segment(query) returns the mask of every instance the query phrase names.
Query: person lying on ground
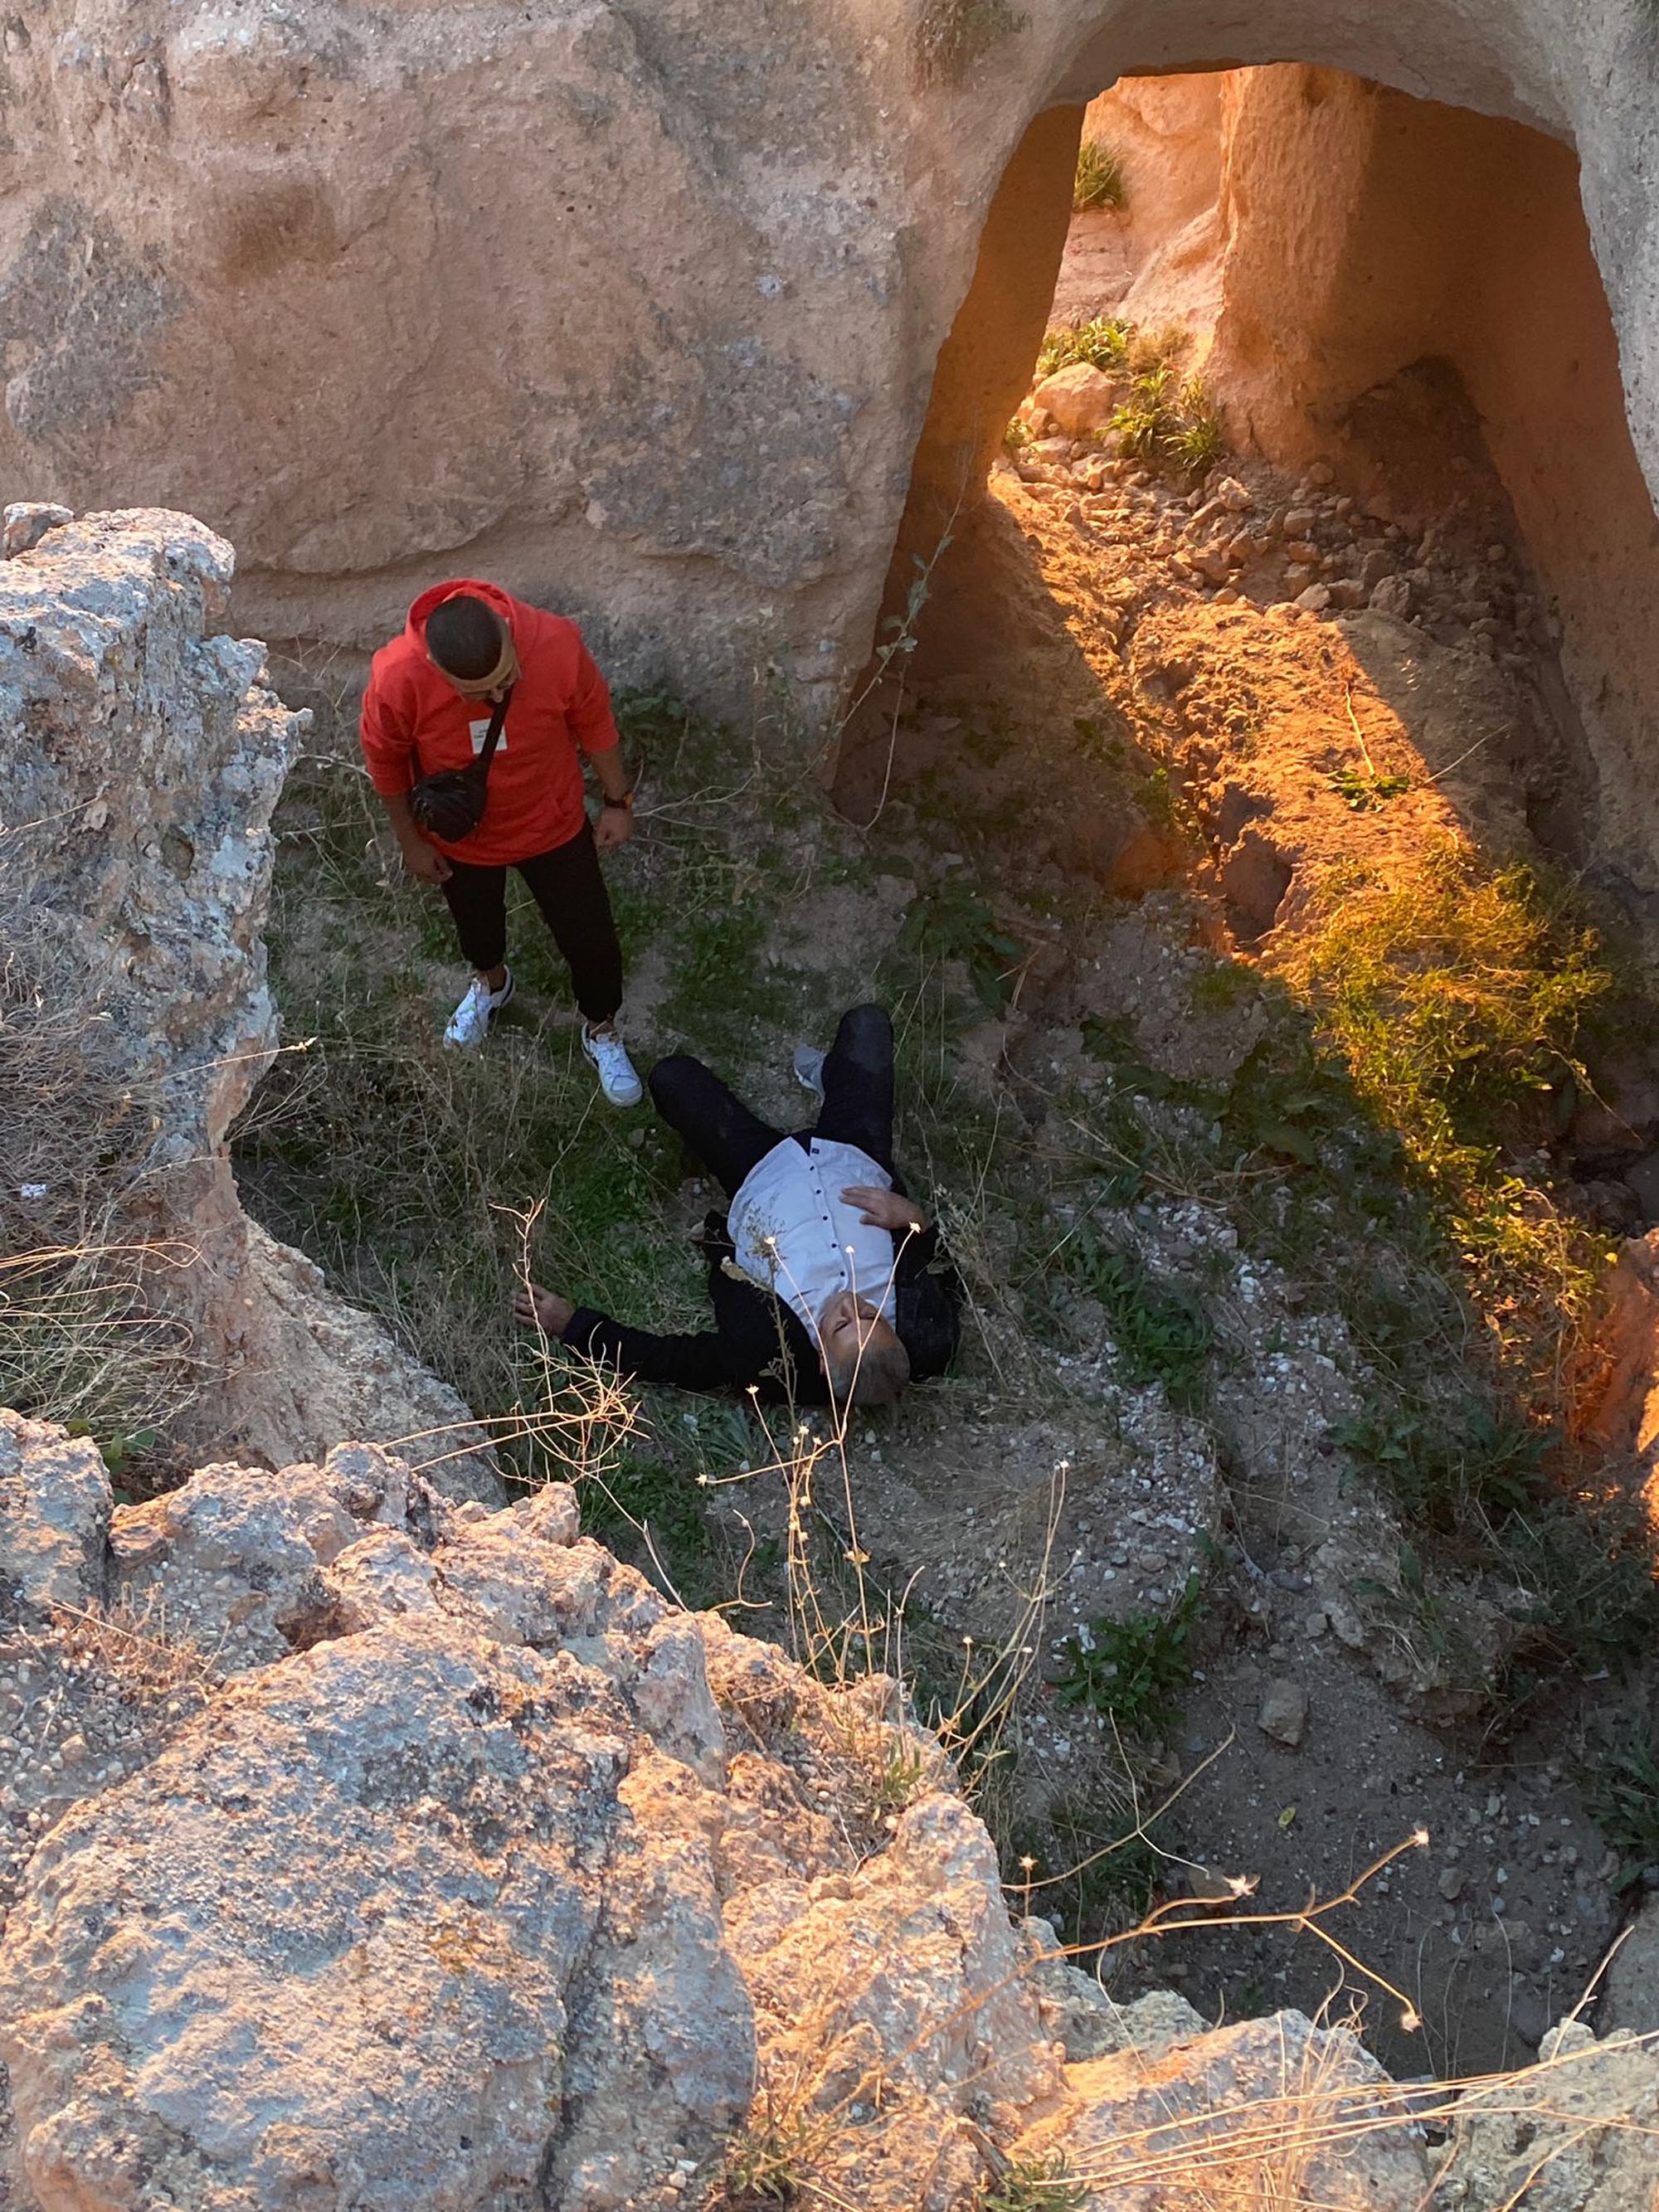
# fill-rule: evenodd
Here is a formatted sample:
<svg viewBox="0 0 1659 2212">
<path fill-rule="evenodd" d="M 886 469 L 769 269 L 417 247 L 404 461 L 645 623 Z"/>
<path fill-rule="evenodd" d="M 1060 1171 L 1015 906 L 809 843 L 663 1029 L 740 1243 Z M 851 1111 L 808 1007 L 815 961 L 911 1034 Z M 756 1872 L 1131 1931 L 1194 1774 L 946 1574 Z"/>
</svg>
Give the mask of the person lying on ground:
<svg viewBox="0 0 1659 2212">
<path fill-rule="evenodd" d="M 699 1060 L 681 1054 L 659 1061 L 649 1079 L 656 1110 L 717 1179 L 731 1201 L 726 1218 L 711 1213 L 704 1241 L 715 1328 L 696 1334 L 657 1334 L 630 1327 L 533 1284 L 515 1298 L 516 1318 L 628 1377 L 694 1390 L 756 1389 L 767 1402 L 862 1407 L 895 1400 L 909 1381 L 942 1373 L 958 1346 L 961 1287 L 932 1224 L 904 1191 L 893 1164 L 894 1046 L 891 1022 L 882 1007 L 861 1005 L 844 1016 L 827 1055 L 804 1046 L 794 1054 L 797 1077 L 822 1103 L 813 1127 L 787 1136 L 754 1115 Z"/>
<path fill-rule="evenodd" d="M 514 867 L 527 884 L 568 968 L 584 1025 L 581 1041 L 608 1101 L 621 1107 L 638 1103 L 643 1091 L 616 1026 L 624 985 L 622 957 L 598 854 L 623 845 L 632 833 L 631 800 L 607 688 L 574 622 L 521 602 L 489 582 L 462 579 L 437 586 L 415 599 L 403 635 L 376 653 L 362 706 L 359 736 L 369 776 L 388 811 L 410 874 L 442 890 L 474 979 L 444 1031 L 447 1044 L 476 1049 L 515 989 L 506 957 L 506 871 Z M 446 837 L 420 825 L 411 796 L 421 779 L 470 766 L 486 755 L 482 817 L 464 835 Z M 588 822 L 581 757 L 590 760 L 605 800 L 596 829 Z M 487 754 L 493 718 L 501 714 L 495 750 Z"/>
</svg>

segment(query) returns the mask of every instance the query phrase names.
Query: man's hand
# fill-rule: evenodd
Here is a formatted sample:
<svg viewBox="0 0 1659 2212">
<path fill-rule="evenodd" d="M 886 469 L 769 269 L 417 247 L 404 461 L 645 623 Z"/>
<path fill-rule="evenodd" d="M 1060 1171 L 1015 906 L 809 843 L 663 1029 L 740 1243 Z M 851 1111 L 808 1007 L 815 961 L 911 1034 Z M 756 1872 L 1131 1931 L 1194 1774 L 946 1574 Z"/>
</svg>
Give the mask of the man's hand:
<svg viewBox="0 0 1659 2212">
<path fill-rule="evenodd" d="M 516 1291 L 514 1302 L 514 1316 L 522 1326 L 537 1328 L 548 1337 L 561 1338 L 577 1310 L 572 1302 L 556 1293 L 532 1284 Z"/>
<path fill-rule="evenodd" d="M 634 833 L 634 820 L 632 809 L 606 805 L 599 817 L 594 829 L 595 845 L 601 853 L 613 850 L 627 842 Z"/>
<path fill-rule="evenodd" d="M 860 1208 L 860 1218 L 865 1224 L 882 1227 L 896 1235 L 909 1231 L 919 1235 L 927 1230 L 926 1218 L 913 1200 L 892 1190 L 873 1186 L 850 1186 L 841 1191 L 842 1200 Z"/>
<path fill-rule="evenodd" d="M 405 871 L 417 880 L 434 885 L 441 885 L 448 879 L 453 872 L 452 864 L 447 857 L 425 838 L 417 835 L 399 841 Z"/>
</svg>

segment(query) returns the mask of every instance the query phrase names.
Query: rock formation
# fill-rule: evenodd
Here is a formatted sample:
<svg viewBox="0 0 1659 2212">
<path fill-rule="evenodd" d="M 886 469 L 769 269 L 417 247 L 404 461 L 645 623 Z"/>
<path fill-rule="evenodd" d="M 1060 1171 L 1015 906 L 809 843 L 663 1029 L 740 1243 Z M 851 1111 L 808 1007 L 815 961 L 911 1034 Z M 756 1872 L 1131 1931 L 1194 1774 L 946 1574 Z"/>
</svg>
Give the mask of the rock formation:
<svg viewBox="0 0 1659 2212">
<path fill-rule="evenodd" d="M 1564 2030 L 1547 2067 L 1461 2107 L 1393 2086 L 1349 2033 L 1286 2014 L 1211 2032 L 1176 1998 L 1120 2008 L 1059 1955 L 1045 1923 L 1010 1917 L 990 1838 L 954 1791 L 949 1766 L 884 1679 L 827 1686 L 714 1616 L 683 1614 L 578 1531 L 574 1493 L 554 1485 L 501 1512 L 446 1501 L 394 1456 L 355 1443 L 278 1474 L 216 1465 L 149 1506 L 115 1506 L 95 1449 L 51 1427 L 0 1414 L 0 1717 L 10 1761 L 0 1793 L 0 2038 L 16 2124 L 0 2136 L 14 2212 L 174 2207 L 174 2212 L 556 2207 L 562 2212 L 787 2202 L 790 2189 L 881 2212 L 969 2208 L 1012 2175 L 1069 2177 L 1090 2208 L 1180 2208 L 1270 2192 L 1376 2212 L 1417 2212 L 1431 2179 L 1414 2115 L 1433 2105 L 1449 2133 L 1436 2160 L 1447 2203 L 1499 2206 L 1553 2153 L 1572 2179 L 1552 2205 L 1635 2212 L 1659 2068 L 1644 2045 Z"/>
<path fill-rule="evenodd" d="M 11 557 L 0 567 L 0 848 L 7 959 L 0 1241 L 12 1252 L 90 1244 L 125 1260 L 134 1307 L 172 1321 L 173 1430 L 279 1464 L 349 1432 L 399 1440 L 456 1492 L 500 1497 L 490 1456 L 459 1400 L 398 1350 L 368 1317 L 329 1299 L 311 1263 L 272 1241 L 243 1213 L 227 1158 L 226 1134 L 277 1047 L 261 937 L 272 857 L 270 817 L 301 726 L 261 684 L 264 647 L 218 633 L 234 567 L 231 548 L 186 516 L 154 510 L 70 520 L 19 507 L 7 511 Z"/>
<path fill-rule="evenodd" d="M 597 0 L 584 8 L 405 4 L 365 21 L 336 1 L 38 0 L 7 24 L 0 170 L 11 204 L 0 299 L 9 379 L 0 456 L 10 477 L 82 507 L 115 497 L 183 501 L 242 548 L 241 620 L 264 635 L 369 645 L 400 613 L 411 575 L 484 567 L 585 617 L 615 668 L 746 702 L 757 668 L 822 722 L 865 653 L 941 347 L 967 295 L 988 210 L 1035 118 L 1047 135 L 1007 227 L 1008 264 L 1050 247 L 1041 203 L 1067 190 L 1081 105 L 1124 74 L 1296 58 L 1534 128 L 1578 152 L 1591 241 L 1611 299 L 1638 455 L 1659 477 L 1659 220 L 1638 181 L 1652 146 L 1653 28 L 1644 0 L 1595 0 L 1541 15 L 1531 0 L 1417 0 L 1346 12 L 1288 0 L 1241 11 L 1197 0 L 1148 9 L 1121 0 L 858 0 L 829 20 L 788 0 Z M 992 439 L 1018 396 L 1036 346 L 1030 328 L 1012 330 L 1012 383 Z M 1030 287 L 1039 325 L 1060 248 Z"/>
</svg>

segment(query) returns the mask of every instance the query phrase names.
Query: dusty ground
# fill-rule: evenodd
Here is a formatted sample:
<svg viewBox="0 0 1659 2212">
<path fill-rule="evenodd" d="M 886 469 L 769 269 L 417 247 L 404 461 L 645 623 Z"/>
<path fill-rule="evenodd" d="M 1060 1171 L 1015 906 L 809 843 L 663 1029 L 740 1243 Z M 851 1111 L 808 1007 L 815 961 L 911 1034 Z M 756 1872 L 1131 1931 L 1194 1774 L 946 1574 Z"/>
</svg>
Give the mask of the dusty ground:
<svg viewBox="0 0 1659 2212">
<path fill-rule="evenodd" d="M 1247 957 L 1343 868 L 1393 881 L 1449 839 L 1498 855 L 1571 848 L 1579 793 L 1547 612 L 1516 551 L 1503 495 L 1456 406 L 1412 385 L 1376 405 L 1375 466 L 1363 497 L 1321 471 L 1298 483 L 1260 464 L 1224 463 L 1201 488 L 1055 441 L 998 466 L 986 507 L 961 522 L 921 631 L 909 701 L 869 714 L 845 752 L 838 797 L 926 873 L 930 794 L 945 780 L 986 830 L 972 860 L 998 914 L 1105 889 L 1142 899 L 1079 910 L 1034 951 L 1011 1014 L 981 1045 L 1009 1098 L 1038 1124 L 1080 1064 L 1079 1023 L 1126 1022 L 1146 1065 L 1184 1081 L 1231 1076 L 1260 1036 L 1259 1006 L 1195 1007 L 1178 983 L 1221 950 Z M 1237 1356 L 1189 1435 L 1217 1467 L 1220 1500 L 1202 1673 L 1159 1759 L 1135 1776 L 1143 1808 L 1169 1790 L 1159 1893 L 1240 1874 L 1258 1881 L 1252 1909 L 1283 1913 L 1337 1894 L 1420 1825 L 1430 1835 L 1324 1924 L 1399 1992 L 1373 2002 L 1369 2031 L 1392 2065 L 1453 2069 L 1513 2059 L 1582 1996 L 1620 1920 L 1622 1877 L 1576 1793 L 1574 1758 L 1603 1686 L 1563 1692 L 1506 1741 L 1413 1673 L 1422 1657 L 1343 1619 L 1365 1547 L 1395 1544 L 1386 1508 L 1355 1504 L 1352 1470 L 1328 1439 L 1366 1382 L 1340 1312 L 1308 1312 L 1300 1286 L 1240 1257 L 1223 1206 L 1188 1206 L 1170 1188 L 1133 1212 L 1143 1250 L 1177 1264 L 1207 1244 L 1212 1298 Z M 971 1617 L 1010 1514 L 1034 1517 L 1051 1464 L 1072 1437 L 1010 1426 L 1005 1457 L 951 1440 L 930 1478 L 927 1446 L 907 1437 L 903 1477 L 864 1469 L 865 1526 L 904 1527 L 925 1579 Z M 1208 2012 L 1318 2002 L 1354 1976 L 1316 1936 L 1287 1928 L 1215 1928 L 1113 1960 L 1121 1986 L 1176 1981 Z M 1092 1716 L 1054 1706 L 1026 1728 L 1024 1797 L 1089 1805 L 1116 1752 Z M 1050 1637 L 1097 1606 L 1103 1566 L 1136 1555 L 1088 1526 L 1093 1471 L 1085 1458 L 1082 1497 L 1054 1543 Z M 1585 1209 L 1626 1229 L 1650 1218 L 1626 1171 L 1654 1134 L 1637 1104 L 1614 1156 L 1589 1158 Z M 1285 1701 L 1306 1711 L 1293 1747 L 1259 1724 Z M 1103 761 L 1138 794 L 1134 808 L 1101 793 Z M 1091 1902 L 1084 1885 L 1059 1880 L 1049 1902 Z M 956 1527 L 941 1551 L 930 1482 Z M 1647 1072 L 1626 1069 L 1624 1097 L 1646 1099 Z"/>
<path fill-rule="evenodd" d="M 1462 446 L 1435 466 L 1457 513 L 1226 462 L 1204 486 L 1052 448 L 1003 467 L 940 561 L 905 696 L 874 695 L 842 747 L 836 819 L 762 741 L 699 730 L 668 702 L 631 702 L 624 720 L 643 775 L 641 835 L 611 868 L 630 962 L 629 1030 L 638 1054 L 699 1049 L 785 1127 L 799 1114 L 787 1048 L 861 995 L 896 1006 L 903 1054 L 901 1157 L 943 1215 L 968 1282 L 971 1316 L 960 1371 L 828 1455 L 802 1516 L 829 1618 L 863 1617 L 878 1661 L 904 1665 L 926 1709 L 960 1717 L 1016 1893 L 1092 1937 L 1131 1925 L 1149 1900 L 1256 1876 L 1258 1911 L 1332 1899 L 1421 1824 L 1431 1838 L 1332 1918 L 1329 1931 L 1400 1993 L 1373 2002 L 1368 2032 L 1389 2063 L 1409 2071 L 1514 2060 L 1584 1990 L 1615 1921 L 1620 1880 L 1574 1794 L 1575 1756 L 1606 1686 L 1559 1688 L 1500 1736 L 1490 1729 L 1507 1593 L 1430 1555 L 1407 1577 L 1401 1529 L 1372 1474 L 1334 1439 L 1376 1384 L 1345 1291 L 1389 1260 L 1328 1235 L 1310 1271 L 1268 1256 L 1261 1224 L 1297 1216 L 1298 1166 L 1235 1112 L 1250 1069 L 1279 1035 L 1253 963 L 1334 869 L 1403 867 L 1434 836 L 1571 841 L 1573 757 L 1553 714 L 1547 618 L 1505 539 L 1501 503 Z M 520 916 L 520 1003 L 483 1061 L 459 1066 L 434 1037 L 461 980 L 440 915 L 389 872 L 340 727 L 287 801 L 273 960 L 290 1032 L 319 1041 L 272 1078 L 240 1152 L 249 1198 L 489 1414 L 534 1405 L 549 1380 L 501 1322 L 524 1231 L 541 1278 L 656 1326 L 693 1326 L 702 1301 L 686 1240 L 713 1198 L 652 1123 L 596 1111 L 556 965 Z M 594 1528 L 696 1601 L 735 1604 L 748 1626 L 804 1648 L 787 1483 L 736 1408 L 649 1402 L 586 1491 Z M 1342 1969 L 1315 1937 L 1281 1927 L 1212 1929 L 1110 1956 L 1115 1988 L 1181 1984 L 1212 2015 L 1323 2001 Z M 1194 1583 L 1198 1678 L 1158 1726 L 1128 1735 L 1061 1689 L 1093 1623 L 1170 1615 Z M 1601 1131 L 1602 1203 L 1633 1226 L 1642 1203 L 1622 1169 L 1656 1136 L 1653 1116 Z M 1133 1325 L 1164 1301 L 1172 1334 L 1135 1354 Z"/>
</svg>

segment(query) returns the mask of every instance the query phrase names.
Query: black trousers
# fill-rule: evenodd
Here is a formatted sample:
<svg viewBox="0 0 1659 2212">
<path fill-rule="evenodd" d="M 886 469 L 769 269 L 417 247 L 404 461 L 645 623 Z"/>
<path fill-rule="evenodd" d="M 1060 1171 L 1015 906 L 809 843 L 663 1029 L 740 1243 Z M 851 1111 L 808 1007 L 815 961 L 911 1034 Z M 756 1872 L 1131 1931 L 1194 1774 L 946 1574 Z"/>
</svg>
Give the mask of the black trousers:
<svg viewBox="0 0 1659 2212">
<path fill-rule="evenodd" d="M 823 1068 L 824 1099 L 815 1126 L 797 1133 L 857 1146 L 893 1175 L 894 1041 L 890 1019 L 883 1007 L 864 1004 L 843 1015 Z M 714 1175 L 729 1198 L 786 1133 L 764 1122 L 738 1100 L 726 1084 L 694 1056 L 675 1055 L 658 1061 L 648 1080 L 657 1113 Z"/>
<path fill-rule="evenodd" d="M 587 1021 L 599 1024 L 611 1019 L 621 1005 L 623 981 L 622 955 L 591 826 L 586 824 L 574 838 L 549 851 L 516 864 L 568 965 L 578 1006 Z M 505 866 L 483 866 L 451 860 L 452 872 L 441 887 L 455 923 L 463 957 L 479 972 L 501 966 L 506 954 Z"/>
</svg>

